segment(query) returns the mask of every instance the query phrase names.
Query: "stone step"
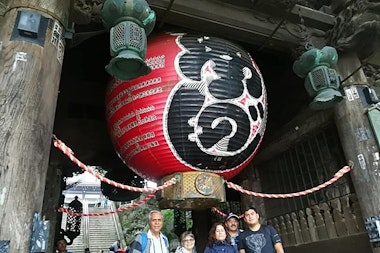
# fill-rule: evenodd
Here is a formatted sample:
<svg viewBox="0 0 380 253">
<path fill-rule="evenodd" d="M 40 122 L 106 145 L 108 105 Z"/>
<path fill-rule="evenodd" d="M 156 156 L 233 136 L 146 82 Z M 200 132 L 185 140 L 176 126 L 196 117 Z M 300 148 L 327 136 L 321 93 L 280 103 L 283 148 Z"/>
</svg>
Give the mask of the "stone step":
<svg viewBox="0 0 380 253">
<path fill-rule="evenodd" d="M 72 245 L 68 245 L 67 249 L 74 253 L 79 253 L 83 252 L 86 247 L 90 247 L 90 252 L 97 253 L 101 250 L 107 252 L 112 243 L 118 239 L 117 231 L 117 227 L 115 225 L 114 219 L 112 216 L 118 214 L 110 214 L 112 215 L 96 216 L 88 216 L 88 227 L 87 232 L 89 245 L 85 245 L 85 240 L 84 236 L 85 224 L 84 220 L 82 220 L 81 225 L 81 234 L 74 241 Z M 108 209 L 93 207 L 89 207 L 88 213 L 101 213 Z M 62 219 L 62 228 L 65 228 L 66 216 Z"/>
</svg>

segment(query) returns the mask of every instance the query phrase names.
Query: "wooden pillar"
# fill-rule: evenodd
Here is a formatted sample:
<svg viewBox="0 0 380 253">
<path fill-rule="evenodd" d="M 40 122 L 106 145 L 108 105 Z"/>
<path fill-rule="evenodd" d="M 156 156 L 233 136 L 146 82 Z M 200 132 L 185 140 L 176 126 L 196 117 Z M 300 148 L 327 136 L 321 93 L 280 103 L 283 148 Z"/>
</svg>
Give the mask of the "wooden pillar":
<svg viewBox="0 0 380 253">
<path fill-rule="evenodd" d="M 343 55 L 339 55 L 339 60 L 337 69 L 343 80 L 357 70 L 359 70 L 349 78 L 343 84 L 347 97 L 335 107 L 335 119 L 346 159 L 354 162 L 354 168 L 351 172 L 351 176 L 359 202 L 361 209 L 364 218 L 380 215 L 380 178 L 375 172 L 376 157 L 379 151 L 372 129 L 369 122 L 366 109 L 362 104 L 357 88 L 367 84 L 367 80 L 362 69 L 358 69 L 361 63 L 355 54 L 347 54 Z M 380 248 L 373 248 L 373 253 L 380 253 Z"/>
<path fill-rule="evenodd" d="M 205 209 L 207 210 L 193 210 L 192 213 L 193 224 L 192 231 L 194 234 L 196 238 L 196 251 L 199 252 L 203 252 L 207 244 L 208 240 L 208 235 L 210 228 L 211 230 L 212 223 L 209 209 Z"/>
<path fill-rule="evenodd" d="M 243 172 L 241 172 L 239 176 L 243 179 L 241 182 L 241 186 L 245 189 L 256 192 L 262 192 L 261 183 L 259 175 L 257 168 L 256 169 L 252 163 L 246 167 Z M 240 194 L 242 213 L 249 207 L 254 206 L 259 211 L 260 215 L 260 223 L 266 224 L 267 215 L 265 211 L 264 199 L 259 197 L 251 196 L 241 193 Z"/>
<path fill-rule="evenodd" d="M 29 252 L 29 248 L 32 231 L 34 213 L 41 213 L 44 194 L 45 182 L 52 136 L 52 132 L 61 71 L 64 48 L 63 27 L 64 20 L 67 20 L 70 1 L 54 0 L 12 0 L 0 20 L 0 147 L 0 240 L 10 240 L 10 252 Z M 32 31 L 23 32 L 17 29 L 19 17 L 21 10 L 29 12 L 25 19 L 21 19 L 22 24 L 27 25 L 31 23 Z M 40 14 L 39 26 L 35 17 Z M 36 34 L 32 32 L 35 27 L 39 27 Z M 31 12 L 34 18 L 29 20 Z"/>
<path fill-rule="evenodd" d="M 42 211 L 43 216 L 50 221 L 49 237 L 49 241 L 47 247 L 47 252 L 54 252 L 55 246 L 55 239 L 61 227 L 62 217 L 62 213 L 57 211 L 59 207 L 63 204 L 64 198 L 62 194 L 62 186 L 63 182 L 62 175 L 61 171 L 58 166 L 50 164 L 47 172 L 46 181 Z"/>
</svg>

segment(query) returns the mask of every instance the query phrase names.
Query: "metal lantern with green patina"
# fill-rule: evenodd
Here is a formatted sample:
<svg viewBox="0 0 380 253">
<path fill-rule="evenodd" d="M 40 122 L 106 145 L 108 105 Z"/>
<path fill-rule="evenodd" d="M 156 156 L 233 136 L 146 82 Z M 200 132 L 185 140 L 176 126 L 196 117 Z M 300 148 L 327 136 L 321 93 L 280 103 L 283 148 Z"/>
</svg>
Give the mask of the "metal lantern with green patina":
<svg viewBox="0 0 380 253">
<path fill-rule="evenodd" d="M 145 59 L 147 44 L 147 37 L 152 31 L 154 27 L 156 19 L 156 16 L 153 10 L 152 11 L 145 0 L 106 0 L 102 9 L 102 16 L 104 25 L 110 32 L 110 48 L 112 59 L 106 67 L 107 72 L 118 79 L 123 80 L 130 80 L 147 74 L 151 72 L 151 70 L 145 63 Z"/>
<path fill-rule="evenodd" d="M 306 52 L 302 54 L 299 60 L 295 61 L 293 65 L 293 70 L 295 74 L 302 78 L 305 78 L 305 88 L 309 95 L 314 98 L 310 105 L 313 110 L 318 110 L 330 108 L 343 99 L 343 96 L 339 90 L 340 84 L 340 79 L 335 69 L 332 68 L 336 66 L 338 59 L 338 55 L 335 48 L 327 46 L 319 49 L 309 46 Z"/>
</svg>

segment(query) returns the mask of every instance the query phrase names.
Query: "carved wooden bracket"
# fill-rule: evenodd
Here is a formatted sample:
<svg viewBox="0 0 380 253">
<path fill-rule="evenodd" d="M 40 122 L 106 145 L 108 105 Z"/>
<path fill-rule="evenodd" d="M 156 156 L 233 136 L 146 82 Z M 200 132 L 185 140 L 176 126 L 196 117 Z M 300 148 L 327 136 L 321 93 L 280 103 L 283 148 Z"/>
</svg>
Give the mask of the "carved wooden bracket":
<svg viewBox="0 0 380 253">
<path fill-rule="evenodd" d="M 379 45 L 380 39 L 380 0 L 356 0 L 354 1 L 338 1 L 341 5 L 336 5 L 335 9 L 340 11 L 336 19 L 336 22 L 333 29 L 328 32 L 327 38 L 331 45 L 340 51 L 355 51 L 358 55 L 360 59 L 365 59 L 372 55 Z"/>
<path fill-rule="evenodd" d="M 92 22 L 99 23 L 102 21 L 101 14 L 101 9 L 103 5 L 104 1 L 105 0 L 90 0 L 92 1 L 84 0 L 75 0 L 73 4 L 73 7 L 70 15 L 71 19 L 71 21 L 77 24 L 88 24 Z"/>
</svg>

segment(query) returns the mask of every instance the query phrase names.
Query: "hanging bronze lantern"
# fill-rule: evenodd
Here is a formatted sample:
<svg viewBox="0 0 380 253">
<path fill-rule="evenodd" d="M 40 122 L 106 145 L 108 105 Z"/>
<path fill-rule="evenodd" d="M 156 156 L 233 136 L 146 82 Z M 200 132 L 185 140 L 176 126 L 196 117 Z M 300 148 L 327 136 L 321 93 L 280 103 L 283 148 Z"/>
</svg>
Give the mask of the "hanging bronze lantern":
<svg viewBox="0 0 380 253">
<path fill-rule="evenodd" d="M 336 49 L 332 47 L 326 46 L 321 49 L 315 48 L 311 45 L 307 45 L 306 48 L 307 51 L 303 53 L 299 59 L 294 62 L 293 67 L 295 74 L 302 78 L 305 78 L 305 88 L 309 95 L 314 98 L 309 107 L 314 110 L 322 110 L 332 107 L 343 99 L 343 94 L 339 91 L 340 85 L 340 78 L 337 72 L 334 68 L 338 61 L 338 55 Z"/>
</svg>

